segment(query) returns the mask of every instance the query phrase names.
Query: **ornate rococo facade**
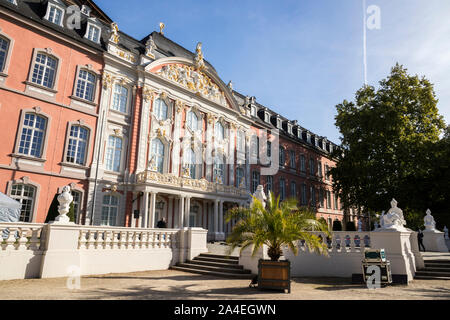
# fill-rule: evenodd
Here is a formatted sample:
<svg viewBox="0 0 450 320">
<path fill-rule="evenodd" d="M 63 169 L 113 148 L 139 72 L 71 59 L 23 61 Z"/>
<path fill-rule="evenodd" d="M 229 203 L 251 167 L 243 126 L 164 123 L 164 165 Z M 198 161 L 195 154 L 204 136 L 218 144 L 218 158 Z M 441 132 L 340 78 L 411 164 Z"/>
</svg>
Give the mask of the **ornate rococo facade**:
<svg viewBox="0 0 450 320">
<path fill-rule="evenodd" d="M 166 219 L 169 228 L 202 227 L 209 230 L 209 240 L 224 240 L 234 222 L 226 223 L 223 216 L 230 207 L 249 204 L 251 194 L 259 183 L 285 197 L 296 196 L 302 204 L 316 208 L 320 215 L 328 220 L 343 219 L 337 197 L 333 200 L 326 198 L 327 205 L 321 206 L 319 196 L 313 198 L 313 189 L 331 193 L 331 180 L 318 173 L 335 164 L 329 156 L 336 145 L 257 103 L 255 98 L 242 95 L 234 90 L 231 81 L 226 86 L 213 67 L 204 58 L 202 44 L 198 43 L 193 53 L 163 36 L 162 30 L 153 33 L 141 40 L 137 40 L 122 32 L 93 1 L 84 1 L 82 8 L 87 20 L 87 32 L 82 40 L 66 31 L 62 22 L 60 33 L 86 47 L 93 46 L 85 39 L 98 40 L 92 59 L 100 58 L 103 62 L 99 87 L 99 102 L 92 114 L 97 120 L 88 149 L 91 157 L 85 165 L 89 170 L 84 183 L 80 185 L 84 195 L 77 222 L 87 224 L 153 228 L 162 217 Z M 267 152 L 270 160 L 278 156 L 278 146 L 287 150 L 298 150 L 281 159 L 276 173 L 267 178 L 262 173 L 263 164 L 258 153 Z M 76 1 L 51 0 L 45 5 L 59 7 L 80 4 Z M 273 140 L 269 151 L 265 150 L 266 141 L 255 137 L 263 132 Z M 17 13 L 25 9 L 27 3 L 17 0 Z M 42 19 L 43 28 L 49 28 L 47 18 L 37 16 L 34 20 Z M 1 10 L 16 10 L 13 5 L 7 4 Z M 96 26 L 100 29 L 99 39 L 93 36 Z M 33 221 L 44 220 L 41 213 Z M 301 161 L 304 156 L 312 169 Z"/>
</svg>

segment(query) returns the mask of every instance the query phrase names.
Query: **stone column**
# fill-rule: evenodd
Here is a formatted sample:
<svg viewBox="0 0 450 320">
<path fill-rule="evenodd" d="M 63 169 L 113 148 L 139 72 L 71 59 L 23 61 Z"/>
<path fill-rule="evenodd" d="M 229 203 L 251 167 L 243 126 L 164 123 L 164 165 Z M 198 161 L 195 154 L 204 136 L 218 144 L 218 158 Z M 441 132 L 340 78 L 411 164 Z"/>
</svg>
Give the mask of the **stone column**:
<svg viewBox="0 0 450 320">
<path fill-rule="evenodd" d="M 189 196 L 187 197 L 186 198 L 185 204 L 186 206 L 185 210 L 184 227 L 192 227 L 189 224 L 190 217 L 190 213 L 191 197 Z"/>
<path fill-rule="evenodd" d="M 214 220 L 213 218 L 214 224 L 214 231 L 215 237 L 219 231 L 219 205 L 220 201 L 219 200 L 215 200 L 214 205 Z"/>
<path fill-rule="evenodd" d="M 219 210 L 219 233 L 224 233 L 224 213 L 223 209 L 224 203 L 223 201 L 220 201 Z"/>
<path fill-rule="evenodd" d="M 172 222 L 173 204 L 173 197 L 169 195 L 168 200 L 167 218 L 167 225 L 170 229 L 170 226 L 172 226 Z"/>
<path fill-rule="evenodd" d="M 155 228 L 155 219 L 156 201 L 156 197 L 157 193 L 155 192 L 151 192 L 150 205 L 150 215 L 149 224 L 148 228 Z"/>
<path fill-rule="evenodd" d="M 143 208 L 143 221 L 141 221 L 141 226 L 144 228 L 148 228 L 148 224 L 149 206 L 149 194 L 148 192 L 144 192 L 143 202 L 142 206 Z"/>
<path fill-rule="evenodd" d="M 179 200 L 178 213 L 179 213 L 178 220 L 178 228 L 181 229 L 184 227 L 184 221 L 185 203 L 185 196 L 181 196 Z"/>
</svg>

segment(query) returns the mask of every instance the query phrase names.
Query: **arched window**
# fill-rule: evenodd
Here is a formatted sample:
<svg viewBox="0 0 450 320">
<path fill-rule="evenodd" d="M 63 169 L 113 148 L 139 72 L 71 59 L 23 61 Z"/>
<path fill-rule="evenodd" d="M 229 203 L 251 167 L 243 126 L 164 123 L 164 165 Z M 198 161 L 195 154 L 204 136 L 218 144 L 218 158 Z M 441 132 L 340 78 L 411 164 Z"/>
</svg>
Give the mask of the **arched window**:
<svg viewBox="0 0 450 320">
<path fill-rule="evenodd" d="M 127 88 L 121 85 L 116 83 L 114 87 L 114 93 L 113 98 L 112 109 L 120 112 L 125 113 L 127 112 L 128 90 Z"/>
<path fill-rule="evenodd" d="M 108 140 L 108 144 L 106 154 L 106 169 L 110 171 L 119 172 L 120 172 L 121 163 L 122 149 L 123 142 L 121 138 L 116 136 L 109 136 Z"/>
<path fill-rule="evenodd" d="M 79 98 L 90 101 L 94 101 L 95 86 L 96 78 L 95 74 L 86 70 L 81 69 L 79 72 L 77 80 L 77 85 L 75 95 Z"/>
<path fill-rule="evenodd" d="M 286 182 L 284 178 L 281 178 L 280 181 L 280 199 L 281 201 L 285 200 L 286 196 Z"/>
<path fill-rule="evenodd" d="M 103 200 L 102 210 L 101 223 L 102 226 L 114 226 L 116 225 L 118 209 L 118 199 L 116 196 L 110 195 L 104 195 Z"/>
<path fill-rule="evenodd" d="M 220 122 L 216 122 L 215 127 L 215 138 L 219 141 L 223 140 L 224 138 L 224 128 L 222 124 Z"/>
<path fill-rule="evenodd" d="M 55 82 L 58 63 L 58 60 L 55 58 L 43 53 L 37 53 L 36 58 L 34 64 L 32 76 L 30 81 L 38 85 L 53 89 Z"/>
<path fill-rule="evenodd" d="M 2 72 L 4 71 L 7 57 L 9 48 L 9 40 L 6 39 L 2 37 L 0 37 L 0 72 Z"/>
<path fill-rule="evenodd" d="M 188 149 L 185 155 L 185 168 L 188 168 L 189 170 L 189 176 L 193 179 L 197 178 L 196 177 L 196 155 L 193 149 Z"/>
<path fill-rule="evenodd" d="M 156 99 L 155 103 L 154 112 L 155 118 L 161 121 L 162 120 L 166 120 L 168 117 L 168 107 L 166 103 L 161 99 Z"/>
<path fill-rule="evenodd" d="M 187 124 L 188 128 L 189 128 L 193 131 L 199 130 L 198 129 L 198 118 L 194 111 L 190 111 L 187 115 Z"/>
<path fill-rule="evenodd" d="M 42 155 L 42 153 L 45 137 L 47 123 L 47 119 L 41 116 L 37 115 L 33 113 L 26 113 L 24 117 L 20 139 L 18 153 L 24 155 L 40 158 Z"/>
<path fill-rule="evenodd" d="M 156 171 L 163 174 L 164 166 L 165 147 L 164 145 L 160 139 L 154 139 L 152 143 L 151 156 L 150 156 L 156 167 Z"/>
<path fill-rule="evenodd" d="M 72 125 L 70 129 L 70 133 L 66 160 L 67 162 L 76 164 L 81 165 L 85 165 L 86 161 L 87 146 L 88 144 L 89 131 L 87 128 L 77 125 Z"/>
<path fill-rule="evenodd" d="M 286 159 L 285 153 L 285 149 L 284 148 L 280 146 L 279 149 L 279 163 L 280 161 L 279 165 L 282 167 L 286 166 L 285 165 Z"/>
<path fill-rule="evenodd" d="M 11 191 L 10 196 L 22 204 L 20 220 L 22 222 L 32 222 L 32 217 L 35 200 L 36 193 L 36 189 L 34 186 L 23 184 L 13 184 Z"/>
<path fill-rule="evenodd" d="M 223 161 L 220 156 L 216 156 L 214 160 L 214 168 L 213 172 L 214 182 L 222 184 L 224 183 L 224 165 Z"/>
<path fill-rule="evenodd" d="M 73 197 L 74 216 L 74 222 L 78 224 L 80 223 L 79 218 L 80 220 L 81 202 L 82 194 L 80 191 L 72 190 L 71 193 Z"/>
<path fill-rule="evenodd" d="M 257 171 L 253 171 L 252 174 L 252 193 L 255 193 L 257 189 L 257 188 L 260 184 L 260 173 Z"/>
</svg>

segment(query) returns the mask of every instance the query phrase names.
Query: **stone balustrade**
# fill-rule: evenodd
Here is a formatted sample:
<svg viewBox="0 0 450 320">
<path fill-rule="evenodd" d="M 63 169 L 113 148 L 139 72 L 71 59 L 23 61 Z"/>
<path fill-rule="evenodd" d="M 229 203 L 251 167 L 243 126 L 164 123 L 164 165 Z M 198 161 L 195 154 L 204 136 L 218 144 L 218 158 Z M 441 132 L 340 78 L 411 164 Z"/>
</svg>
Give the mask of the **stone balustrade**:
<svg viewBox="0 0 450 320">
<path fill-rule="evenodd" d="M 137 174 L 137 183 L 155 183 L 170 186 L 189 189 L 197 191 L 201 191 L 211 193 L 220 194 L 224 194 L 242 197 L 247 196 L 248 194 L 247 190 L 243 188 L 237 188 L 233 186 L 225 185 L 217 183 L 210 182 L 205 179 L 198 180 L 185 177 L 180 177 L 170 174 L 160 174 L 159 172 L 149 171 L 149 170 Z"/>
<path fill-rule="evenodd" d="M 170 248 L 174 249 L 178 247 L 178 230 L 170 229 L 136 229 L 113 227 L 83 227 L 80 227 L 79 234 L 78 249 L 83 250 L 98 250 L 115 249 L 134 250 L 145 249 L 166 248 Z"/>
<path fill-rule="evenodd" d="M 329 253 L 344 254 L 354 252 L 363 252 L 365 248 L 371 248 L 370 237 L 370 232 L 345 232 L 332 232 L 331 237 L 327 237 L 326 233 L 320 232 L 312 232 L 323 239 L 327 245 Z M 304 241 L 298 241 L 299 252 L 307 252 L 308 249 Z"/>
<path fill-rule="evenodd" d="M 18 223 L 0 223 L 0 251 L 16 250 L 17 251 L 29 250 L 36 251 L 40 249 L 40 242 L 41 234 L 44 224 Z"/>
</svg>

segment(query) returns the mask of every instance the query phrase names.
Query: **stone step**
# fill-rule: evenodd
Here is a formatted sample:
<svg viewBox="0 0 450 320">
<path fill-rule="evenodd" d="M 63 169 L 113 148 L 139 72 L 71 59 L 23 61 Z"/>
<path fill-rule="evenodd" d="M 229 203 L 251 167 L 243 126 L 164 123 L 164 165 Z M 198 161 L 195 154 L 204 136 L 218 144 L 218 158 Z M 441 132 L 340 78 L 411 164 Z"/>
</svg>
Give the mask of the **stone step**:
<svg viewBox="0 0 450 320">
<path fill-rule="evenodd" d="M 424 260 L 425 265 L 426 264 L 433 265 L 440 265 L 449 266 L 450 268 L 450 260 Z"/>
<path fill-rule="evenodd" d="M 221 259 L 237 261 L 239 260 L 239 257 L 235 256 L 231 256 L 215 254 L 206 253 L 202 253 L 201 255 L 200 253 L 200 257 L 216 258 Z"/>
<path fill-rule="evenodd" d="M 442 276 L 437 277 L 435 276 L 417 275 L 413 278 L 415 279 L 422 280 L 450 280 L 450 276 L 446 277 Z"/>
<path fill-rule="evenodd" d="M 416 276 L 424 276 L 441 277 L 450 277 L 450 273 L 446 272 L 441 272 L 429 271 L 425 271 L 421 270 L 416 272 Z"/>
<path fill-rule="evenodd" d="M 226 268 L 239 269 L 243 269 L 243 266 L 236 264 L 224 263 L 220 262 L 216 262 L 206 261 L 196 260 L 196 258 L 193 259 L 195 260 L 191 260 L 187 261 L 187 263 L 200 265 L 211 266 Z"/>
<path fill-rule="evenodd" d="M 443 272 L 450 273 L 450 268 L 446 268 L 430 266 L 427 266 L 423 269 L 417 271 L 430 271 Z"/>
<path fill-rule="evenodd" d="M 238 265 L 239 263 L 239 261 L 238 260 L 228 259 L 223 259 L 210 257 L 204 256 L 199 256 L 195 258 L 194 259 L 194 260 L 212 262 L 223 263 L 234 264 Z"/>
<path fill-rule="evenodd" d="M 239 274 L 249 274 L 252 272 L 249 270 L 241 269 L 225 268 L 213 266 L 209 266 L 194 264 L 187 263 L 183 263 L 181 264 L 177 264 L 177 267 L 178 266 L 190 269 L 200 270 L 218 272 L 222 273 Z"/>
<path fill-rule="evenodd" d="M 185 272 L 190 273 L 191 273 L 214 276 L 223 278 L 244 279 L 253 279 L 254 276 L 251 274 L 236 274 L 223 272 L 211 271 L 195 269 L 187 268 L 179 266 L 172 266 L 171 269 Z"/>
</svg>

